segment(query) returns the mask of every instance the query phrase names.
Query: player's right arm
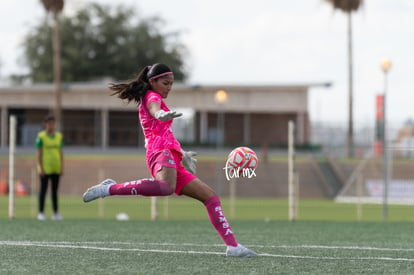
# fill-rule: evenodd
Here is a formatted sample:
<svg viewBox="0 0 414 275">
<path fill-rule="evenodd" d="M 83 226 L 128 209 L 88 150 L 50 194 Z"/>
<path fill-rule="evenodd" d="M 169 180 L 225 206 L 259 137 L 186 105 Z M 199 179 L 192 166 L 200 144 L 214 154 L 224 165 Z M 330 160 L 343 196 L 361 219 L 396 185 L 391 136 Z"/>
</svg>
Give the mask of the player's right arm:
<svg viewBox="0 0 414 275">
<path fill-rule="evenodd" d="M 148 104 L 148 108 L 151 115 L 157 119 L 161 121 L 166 121 L 174 119 L 174 118 L 182 116 L 182 113 L 178 113 L 175 111 L 166 111 L 162 110 L 160 104 L 154 101 L 153 101 Z"/>
<path fill-rule="evenodd" d="M 159 103 L 155 101 L 151 101 L 148 105 L 148 109 L 151 115 L 156 118 L 156 114 L 161 110 L 160 104 Z"/>
<path fill-rule="evenodd" d="M 43 164 L 42 158 L 43 160 L 43 153 L 41 148 L 37 149 L 37 164 L 39 169 L 39 173 L 42 177 L 44 174 Z"/>
<path fill-rule="evenodd" d="M 43 145 L 42 140 L 40 136 L 38 136 L 35 143 L 37 150 L 37 165 L 39 174 L 42 176 L 44 175 L 43 160 L 43 153 L 42 149 Z"/>
</svg>

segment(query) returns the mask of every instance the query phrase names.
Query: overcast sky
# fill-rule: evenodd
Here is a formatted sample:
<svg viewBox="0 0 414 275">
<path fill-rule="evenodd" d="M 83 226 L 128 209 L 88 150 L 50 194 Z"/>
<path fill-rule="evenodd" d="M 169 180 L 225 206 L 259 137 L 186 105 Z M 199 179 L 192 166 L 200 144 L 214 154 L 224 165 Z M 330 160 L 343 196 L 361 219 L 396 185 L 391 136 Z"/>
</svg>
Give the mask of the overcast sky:
<svg viewBox="0 0 414 275">
<path fill-rule="evenodd" d="M 190 70 L 189 84 L 292 84 L 332 82 L 333 86 L 329 89 L 315 88 L 310 90 L 309 104 L 311 119 L 332 122 L 346 122 L 348 118 L 347 51 L 347 33 L 346 16 L 339 11 L 335 11 L 323 0 L 258 0 L 254 1 L 218 0 L 201 1 L 191 0 L 166 1 L 162 0 L 94 0 L 111 6 L 122 4 L 136 9 L 138 14 L 145 17 L 155 15 L 162 17 L 166 22 L 165 31 L 179 31 L 181 41 L 189 48 L 189 55 L 185 61 Z M 400 123 L 409 118 L 414 118 L 414 64 L 413 52 L 414 44 L 414 0 L 366 0 L 362 10 L 353 16 L 354 36 L 354 115 L 356 123 L 368 124 L 374 122 L 375 112 L 375 94 L 382 93 L 384 76 L 380 68 L 381 59 L 389 58 L 393 65 L 389 74 L 388 105 L 388 117 L 391 122 Z M 39 0 L 0 0 L 0 28 L 2 39 L 0 46 L 0 76 L 4 76 L 21 71 L 18 60 L 21 55 L 20 43 L 23 37 L 36 22 L 45 14 Z M 89 0 L 66 0 L 65 13 L 69 13 Z"/>
</svg>

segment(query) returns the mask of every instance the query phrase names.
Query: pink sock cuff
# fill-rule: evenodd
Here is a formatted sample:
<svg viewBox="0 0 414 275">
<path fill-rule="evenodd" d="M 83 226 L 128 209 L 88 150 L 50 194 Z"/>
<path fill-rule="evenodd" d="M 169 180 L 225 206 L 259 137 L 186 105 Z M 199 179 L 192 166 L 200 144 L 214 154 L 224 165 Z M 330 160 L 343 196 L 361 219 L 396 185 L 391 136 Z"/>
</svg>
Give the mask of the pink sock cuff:
<svg viewBox="0 0 414 275">
<path fill-rule="evenodd" d="M 220 203 L 220 199 L 219 199 L 218 195 L 214 195 L 210 197 L 205 201 L 204 200 L 204 205 L 207 207 L 213 204 Z"/>
<path fill-rule="evenodd" d="M 167 196 L 173 194 L 174 191 L 169 185 L 166 181 L 159 180 L 159 187 L 160 191 L 159 191 L 161 196 Z M 151 196 L 150 194 L 149 196 Z"/>
</svg>

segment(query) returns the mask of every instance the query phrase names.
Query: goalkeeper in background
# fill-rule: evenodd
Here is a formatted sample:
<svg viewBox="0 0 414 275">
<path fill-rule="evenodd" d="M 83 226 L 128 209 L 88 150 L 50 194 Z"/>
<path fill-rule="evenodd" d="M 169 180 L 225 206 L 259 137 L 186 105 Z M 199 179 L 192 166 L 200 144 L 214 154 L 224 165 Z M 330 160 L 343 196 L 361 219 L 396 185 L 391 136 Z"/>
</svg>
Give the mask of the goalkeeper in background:
<svg viewBox="0 0 414 275">
<path fill-rule="evenodd" d="M 146 160 L 147 166 L 153 178 L 133 180 L 122 183 L 118 183 L 111 179 L 107 179 L 97 185 L 91 187 L 82 195 L 85 203 L 102 197 L 118 195 L 167 196 L 174 194 L 185 195 L 200 201 L 205 205 L 210 221 L 223 241 L 227 246 L 226 255 L 236 257 L 248 257 L 257 256 L 255 252 L 243 246 L 237 242 L 231 227 L 222 210 L 220 199 L 210 187 L 194 175 L 196 169 L 195 165 L 194 152 L 188 151 L 183 151 L 180 144 L 176 139 L 171 129 L 173 119 L 183 115 L 169 109 L 164 100 L 170 93 L 174 80 L 173 72 L 165 64 L 154 64 L 141 70 L 135 78 L 127 83 L 111 84 L 110 88 L 116 96 L 129 102 L 133 101 L 138 104 L 139 120 L 145 136 Z"/>
<path fill-rule="evenodd" d="M 63 173 L 63 153 L 62 149 L 63 145 L 63 135 L 55 130 L 55 118 L 49 114 L 44 120 L 44 130 L 38 133 L 35 144 L 37 151 L 37 168 L 40 178 L 39 203 L 39 207 L 38 220 L 44 221 L 46 217 L 44 213 L 45 201 L 49 180 L 51 183 L 51 196 L 53 212 L 52 219 L 57 220 L 63 219 L 58 210 L 58 190 L 60 177 Z"/>
</svg>

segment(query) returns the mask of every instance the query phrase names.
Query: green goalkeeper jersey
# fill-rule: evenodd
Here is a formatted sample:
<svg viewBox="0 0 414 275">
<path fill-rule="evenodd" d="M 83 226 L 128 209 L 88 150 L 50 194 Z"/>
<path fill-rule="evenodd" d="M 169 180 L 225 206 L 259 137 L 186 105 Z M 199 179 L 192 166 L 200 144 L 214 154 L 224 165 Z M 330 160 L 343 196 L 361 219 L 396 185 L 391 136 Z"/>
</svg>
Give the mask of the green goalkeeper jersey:
<svg viewBox="0 0 414 275">
<path fill-rule="evenodd" d="M 36 140 L 36 148 L 42 150 L 42 161 L 43 169 L 45 174 L 61 174 L 62 170 L 61 155 L 61 150 L 63 146 L 63 137 L 61 133 L 55 132 L 52 136 L 48 135 L 46 131 L 42 131 L 38 133 Z M 41 167 L 38 167 L 39 172 Z"/>
</svg>

